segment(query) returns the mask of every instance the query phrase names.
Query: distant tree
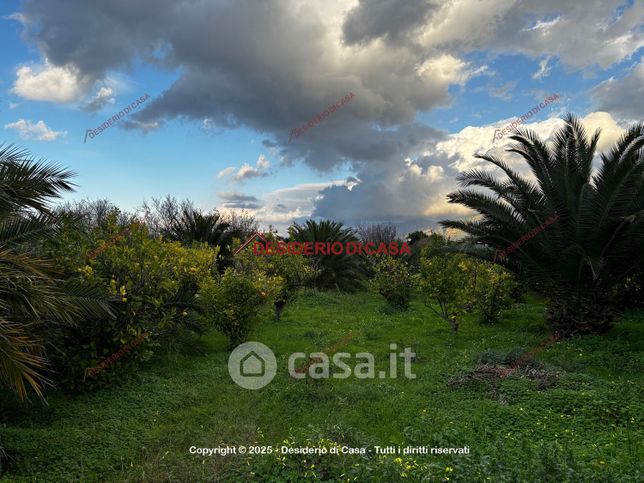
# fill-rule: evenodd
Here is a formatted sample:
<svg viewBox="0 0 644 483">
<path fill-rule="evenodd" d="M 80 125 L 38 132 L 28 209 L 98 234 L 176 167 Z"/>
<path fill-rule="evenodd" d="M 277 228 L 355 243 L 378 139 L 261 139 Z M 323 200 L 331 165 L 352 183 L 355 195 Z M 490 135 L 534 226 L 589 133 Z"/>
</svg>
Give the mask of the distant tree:
<svg viewBox="0 0 644 483">
<path fill-rule="evenodd" d="M 423 239 L 425 239 L 429 237 L 429 236 L 426 232 L 419 230 L 412 232 L 407 235 L 406 240 L 410 245 L 414 244 Z"/>
<path fill-rule="evenodd" d="M 381 243 L 389 244 L 391 242 L 398 241 L 396 226 L 390 223 L 385 224 L 375 224 L 365 225 L 361 224 L 356 227 L 357 235 L 362 243 L 372 242 L 377 245 Z"/>
<path fill-rule="evenodd" d="M 352 292 L 364 287 L 362 282 L 365 277 L 365 271 L 364 264 L 360 256 L 347 254 L 345 250 L 341 255 L 327 254 L 320 254 L 311 256 L 316 274 L 314 285 L 320 288 L 345 290 Z M 289 228 L 290 240 L 300 242 L 339 242 L 344 244 L 358 241 L 354 231 L 349 228 L 344 227 L 342 223 L 328 220 L 317 222 L 313 220 L 308 220 L 302 225 L 296 223 Z"/>
<path fill-rule="evenodd" d="M 131 215 L 124 212 L 109 200 L 105 199 L 101 199 L 93 200 L 86 199 L 79 201 L 66 202 L 55 209 L 56 213 L 64 213 L 73 218 L 77 221 L 79 229 L 85 230 L 95 228 L 105 228 L 112 218 L 116 218 L 118 223 L 125 225 L 131 220 Z"/>
<path fill-rule="evenodd" d="M 195 242 L 201 242 L 206 243 L 211 246 L 219 246 L 223 249 L 230 240 L 229 224 L 222 220 L 221 215 L 217 212 L 205 213 L 191 207 L 184 207 L 178 216 L 171 221 L 170 225 L 164 232 L 165 237 L 172 240 L 179 241 L 184 244 L 189 245 Z"/>
<path fill-rule="evenodd" d="M 231 236 L 239 239 L 244 240 L 259 231 L 259 224 L 253 215 L 244 210 L 240 211 L 231 210 L 221 217 L 223 221 L 228 224 L 228 230 Z"/>
</svg>

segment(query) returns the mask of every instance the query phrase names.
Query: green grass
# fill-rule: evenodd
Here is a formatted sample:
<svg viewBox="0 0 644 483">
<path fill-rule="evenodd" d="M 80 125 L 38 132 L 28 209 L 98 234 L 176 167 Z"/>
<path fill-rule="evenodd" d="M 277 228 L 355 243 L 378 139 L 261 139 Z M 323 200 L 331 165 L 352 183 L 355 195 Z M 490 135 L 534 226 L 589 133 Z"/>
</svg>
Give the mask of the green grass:
<svg viewBox="0 0 644 483">
<path fill-rule="evenodd" d="M 228 377 L 226 340 L 214 332 L 201 340 L 193 354 L 167 354 L 157 358 L 117 386 L 91 394 L 73 395 L 52 391 L 46 406 L 36 402 L 29 406 L 16 403 L 5 392 L 0 402 L 0 443 L 14 460 L 0 481 L 135 481 L 300 480 L 306 477 L 341 480 L 352 477 L 396 482 L 403 475 L 410 481 L 534 481 L 642 481 L 642 430 L 644 366 L 642 340 L 644 312 L 633 312 L 624 316 L 610 334 L 555 343 L 534 356 L 556 380 L 544 390 L 520 371 L 505 379 L 448 386 L 450 378 L 474 369 L 478 355 L 488 348 L 503 353 L 518 347 L 529 352 L 549 337 L 543 322 L 543 306 L 534 300 L 513 307 L 498 325 L 482 326 L 467 318 L 454 338 L 448 325 L 416 300 L 407 312 L 385 313 L 381 297 L 366 292 L 353 295 L 308 292 L 285 310 L 282 322 L 266 321 L 252 337 L 272 348 L 278 359 L 278 373 L 272 383 L 258 391 L 242 390 Z M 376 359 L 376 372 L 388 368 L 389 344 L 414 347 L 419 357 L 412 367 L 417 379 L 294 380 L 286 372 L 286 362 L 292 351 L 315 352 L 332 346 L 352 332 L 356 335 L 338 350 L 352 353 L 370 351 Z M 379 445 L 470 447 L 471 455 L 438 455 L 405 457 L 347 456 L 201 456 L 188 453 L 189 446 L 247 445 L 254 443 L 280 445 L 286 439 L 294 446 L 346 444 L 355 447 Z"/>
</svg>

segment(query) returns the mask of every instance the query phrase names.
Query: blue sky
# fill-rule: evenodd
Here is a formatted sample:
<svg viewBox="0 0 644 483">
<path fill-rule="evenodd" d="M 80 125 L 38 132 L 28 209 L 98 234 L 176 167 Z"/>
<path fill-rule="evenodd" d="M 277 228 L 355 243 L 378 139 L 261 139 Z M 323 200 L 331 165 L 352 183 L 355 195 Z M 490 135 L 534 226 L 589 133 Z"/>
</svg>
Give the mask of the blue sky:
<svg viewBox="0 0 644 483">
<path fill-rule="evenodd" d="M 476 165 L 475 151 L 503 148 L 507 140 L 492 143 L 493 132 L 556 92 L 558 101 L 534 116 L 528 126 L 545 137 L 562 124 L 560 118 L 569 110 L 582 118 L 589 129 L 603 128 L 601 148 L 609 146 L 629 123 L 642 119 L 644 72 L 642 61 L 644 7 L 641 3 L 602 1 L 413 0 L 331 1 L 274 0 L 262 2 L 141 0 L 104 2 L 75 0 L 11 1 L 0 3 L 0 142 L 21 144 L 36 156 L 60 163 L 77 172 L 77 191 L 70 198 L 106 198 L 131 211 L 147 200 L 168 194 L 191 199 L 202 209 L 248 209 L 266 226 L 270 223 L 283 230 L 290 222 L 312 216 L 337 219 L 352 224 L 363 222 L 395 222 L 401 231 L 433 227 L 438 219 L 468 214 L 445 201 L 445 195 L 454 189 L 457 172 Z M 83 144 L 87 128 L 94 128 L 146 93 L 151 98 L 110 128 Z M 289 134 L 351 91 L 356 97 L 289 144 Z"/>
</svg>

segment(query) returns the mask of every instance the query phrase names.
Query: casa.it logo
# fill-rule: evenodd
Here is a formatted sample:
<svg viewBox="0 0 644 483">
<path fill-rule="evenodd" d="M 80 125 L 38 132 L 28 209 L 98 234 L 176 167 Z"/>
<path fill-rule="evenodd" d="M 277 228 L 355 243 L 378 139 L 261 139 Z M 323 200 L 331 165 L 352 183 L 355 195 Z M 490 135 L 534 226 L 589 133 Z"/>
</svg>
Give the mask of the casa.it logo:
<svg viewBox="0 0 644 483">
<path fill-rule="evenodd" d="M 359 242 L 288 242 L 282 241 L 272 242 L 267 240 L 265 236 L 258 232 L 256 232 L 239 247 L 233 253 L 234 256 L 253 242 L 253 254 L 258 255 L 305 255 L 309 256 L 322 255 L 378 255 L 383 254 L 392 256 L 406 254 L 411 255 L 410 248 L 406 242 L 399 243 L 394 241 L 389 243 Z"/>
</svg>

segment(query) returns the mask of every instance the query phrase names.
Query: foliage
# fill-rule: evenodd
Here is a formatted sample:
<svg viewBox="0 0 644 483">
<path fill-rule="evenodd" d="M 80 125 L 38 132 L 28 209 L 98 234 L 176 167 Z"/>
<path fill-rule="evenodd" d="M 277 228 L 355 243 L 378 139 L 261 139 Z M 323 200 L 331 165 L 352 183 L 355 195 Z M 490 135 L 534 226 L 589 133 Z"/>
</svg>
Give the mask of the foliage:
<svg viewBox="0 0 644 483">
<path fill-rule="evenodd" d="M 626 277 L 622 284 L 618 285 L 615 289 L 617 306 L 624 309 L 642 307 L 644 306 L 644 267 L 642 267 L 632 274 Z"/>
<path fill-rule="evenodd" d="M 316 274 L 314 283 L 316 287 L 324 289 L 336 289 L 349 292 L 353 292 L 363 287 L 362 282 L 365 276 L 365 269 L 363 261 L 360 256 L 349 255 L 344 251 L 341 255 L 327 254 L 318 254 L 311 257 Z M 301 243 L 308 242 L 339 242 L 344 244 L 358 241 L 352 229 L 343 227 L 343 223 L 327 220 L 319 222 L 312 220 L 308 220 L 302 225 L 296 223 L 289 228 L 290 239 Z"/>
<path fill-rule="evenodd" d="M 83 315 L 108 317 L 112 316 L 107 305 L 93 288 L 63 281 L 60 274 L 50 261 L 38 254 L 37 248 L 45 241 L 54 237 L 64 217 L 52 211 L 49 205 L 50 200 L 60 197 L 63 192 L 72 190 L 71 178 L 73 174 L 48 163 L 33 161 L 27 152 L 10 146 L 6 147 L 0 146 L 0 383 L 16 393 L 20 399 L 26 399 L 29 387 L 40 397 L 44 397 L 44 387 L 51 382 L 45 374 L 47 362 L 44 351 L 44 342 L 38 333 L 44 325 L 72 325 Z"/>
<path fill-rule="evenodd" d="M 492 154 L 481 154 L 476 156 L 501 169 L 507 178 L 499 181 L 490 171 L 471 169 L 459 175 L 459 182 L 467 188 L 451 194 L 449 200 L 477 211 L 482 216 L 472 221 L 443 221 L 443 226 L 462 230 L 470 235 L 457 250 L 491 261 L 502 251 L 506 254 L 495 260 L 515 273 L 520 273 L 536 288 L 549 298 L 546 318 L 552 330 L 563 335 L 598 333 L 604 332 L 612 326 L 614 320 L 612 307 L 614 288 L 644 264 L 644 171 L 644 123 L 638 123 L 629 128 L 609 152 L 602 154 L 598 172 L 593 175 L 592 165 L 600 131 L 595 132 L 589 140 L 578 118 L 568 114 L 565 126 L 553 134 L 554 142 L 549 146 L 530 130 L 520 129 L 511 137 L 516 142 L 508 151 L 518 154 L 528 163 L 536 182 L 521 176 L 505 161 Z M 544 225 L 545 220 L 554 216 L 556 221 L 549 226 Z M 492 194 L 480 191 L 481 187 L 489 190 Z"/>
<path fill-rule="evenodd" d="M 411 255 L 405 255 L 404 258 L 407 262 L 412 270 L 415 272 L 419 271 L 420 260 L 422 253 L 425 248 L 433 245 L 437 239 L 443 240 L 445 237 L 438 233 L 434 233 L 428 234 L 423 231 L 416 231 L 411 233 L 407 236 L 406 240 L 410 247 Z"/>
<path fill-rule="evenodd" d="M 250 274 L 264 274 L 270 277 L 278 277 L 283 280 L 273 298 L 275 309 L 275 320 L 279 322 L 283 310 L 286 304 L 294 299 L 298 290 L 305 286 L 309 286 L 316 274 L 308 257 L 301 255 L 290 255 L 267 254 L 257 255 L 253 253 L 252 244 L 235 255 L 235 268 Z M 272 233 L 265 236 L 269 242 L 275 242 L 275 237 Z"/>
<path fill-rule="evenodd" d="M 99 253 L 93 258 L 88 258 L 85 246 L 77 246 L 81 253 L 71 254 L 69 248 L 60 247 L 71 260 L 86 257 L 83 264 L 76 269 L 77 275 L 85 284 L 99 286 L 114 302 L 117 319 L 94 318 L 86 319 L 80 327 L 60 327 L 47 334 L 51 341 L 51 356 L 58 371 L 60 384 L 73 389 L 104 385 L 116 379 L 120 370 L 150 357 L 153 347 L 163 343 L 167 347 L 204 332 L 204 327 L 199 318 L 199 309 L 195 296 L 200 286 L 211 277 L 217 251 L 204 244 L 187 248 L 178 243 L 149 238 L 146 227 L 135 222 L 117 243 L 108 243 L 113 237 L 102 241 L 88 253 Z M 152 331 L 154 335 L 131 351 L 112 368 L 100 372 L 96 378 L 86 379 L 86 370 L 97 365 L 105 358 L 117 352 L 124 346 L 140 337 L 147 330 Z M 105 231 L 113 233 L 123 232 L 111 219 Z"/>
<path fill-rule="evenodd" d="M 253 215 L 244 210 L 239 211 L 229 210 L 223 217 L 223 221 L 228 224 L 231 237 L 236 237 L 242 240 L 246 240 L 250 236 L 259 231 L 259 224 Z"/>
<path fill-rule="evenodd" d="M 398 258 L 390 256 L 380 256 L 375 265 L 375 275 L 372 280 L 373 285 L 378 292 L 392 307 L 404 309 L 408 307 L 413 291 L 413 280 L 409 268 L 406 263 Z"/>
<path fill-rule="evenodd" d="M 475 266 L 476 273 L 475 279 L 471 281 L 471 288 L 475 306 L 479 312 L 481 322 L 487 324 L 498 323 L 502 310 L 511 306 L 513 301 L 513 295 L 517 289 L 517 285 L 512 274 L 501 266 L 485 262 L 477 262 L 471 259 L 469 264 Z"/>
<path fill-rule="evenodd" d="M 73 220 L 76 224 L 76 228 L 83 233 L 88 233 L 91 229 L 100 228 L 104 228 L 112 221 L 124 226 L 131 222 L 131 218 L 127 213 L 123 212 L 113 203 L 106 199 L 99 199 L 95 200 L 83 199 L 85 200 L 66 202 L 55 209 L 57 213 L 65 214 L 69 220 Z"/>
<path fill-rule="evenodd" d="M 407 235 L 406 239 L 409 244 L 414 244 L 421 240 L 429 238 L 429 236 L 426 232 L 419 230 L 412 232 Z"/>
<path fill-rule="evenodd" d="M 230 350 L 246 341 L 250 333 L 258 323 L 262 309 L 274 300 L 275 295 L 280 293 L 283 281 L 280 277 L 270 277 L 257 272 L 248 273 L 229 268 L 221 276 L 214 280 L 210 280 L 204 284 L 199 293 L 202 305 L 208 318 L 213 323 L 215 328 L 228 338 Z"/>
<path fill-rule="evenodd" d="M 465 256 L 457 254 L 445 253 L 437 254 L 431 252 L 449 245 L 447 241 L 441 237 L 432 238 L 432 244 L 424 249 L 420 261 L 420 269 L 417 279 L 417 285 L 425 303 L 428 307 L 449 323 L 455 335 L 458 331 L 459 321 L 465 310 L 468 303 L 471 299 L 470 281 L 472 268 Z M 439 311 L 433 309 L 433 303 L 438 305 Z"/>
<path fill-rule="evenodd" d="M 216 210 L 209 213 L 203 213 L 186 200 L 178 207 L 165 206 L 166 214 L 169 218 L 160 232 L 162 236 L 170 240 L 181 242 L 185 246 L 191 246 L 196 243 L 205 243 L 212 247 L 218 247 L 219 255 L 217 266 L 221 271 L 230 264 L 230 245 L 232 241 L 233 234 L 230 230 L 230 225 L 224 221 L 222 217 Z M 170 198 L 166 198 L 165 203 L 171 204 Z"/>
</svg>

